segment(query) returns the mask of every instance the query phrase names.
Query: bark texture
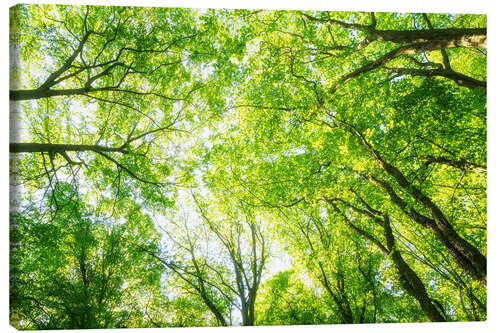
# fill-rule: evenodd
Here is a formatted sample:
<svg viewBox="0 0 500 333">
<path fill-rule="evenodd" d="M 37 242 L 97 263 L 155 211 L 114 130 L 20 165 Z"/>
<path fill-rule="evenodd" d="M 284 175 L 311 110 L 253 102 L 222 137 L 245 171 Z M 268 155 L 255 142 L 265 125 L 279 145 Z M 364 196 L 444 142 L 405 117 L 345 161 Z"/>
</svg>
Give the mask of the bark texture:
<svg viewBox="0 0 500 333">
<path fill-rule="evenodd" d="M 9 148 L 9 153 L 40 153 L 44 152 L 49 153 L 56 153 L 72 151 L 77 151 L 112 152 L 125 152 L 123 147 L 109 147 L 98 145 L 87 145 L 65 144 L 52 144 L 30 143 L 10 143 Z"/>
</svg>

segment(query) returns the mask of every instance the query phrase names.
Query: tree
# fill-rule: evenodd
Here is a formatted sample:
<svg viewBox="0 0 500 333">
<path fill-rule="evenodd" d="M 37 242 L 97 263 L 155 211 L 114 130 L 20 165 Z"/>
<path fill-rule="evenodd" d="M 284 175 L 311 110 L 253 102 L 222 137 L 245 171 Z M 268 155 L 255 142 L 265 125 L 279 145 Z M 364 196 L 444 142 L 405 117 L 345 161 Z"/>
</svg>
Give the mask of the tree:
<svg viewBox="0 0 500 333">
<path fill-rule="evenodd" d="M 454 69 L 463 69 L 465 63 L 474 63 L 475 77 L 484 77 L 484 52 L 469 49 L 467 45 L 453 44 L 455 49 L 419 49 L 415 58 L 399 57 L 398 52 L 417 49 L 410 36 L 429 37 L 435 30 L 429 20 L 441 20 L 444 16 L 406 15 L 396 29 L 406 36 L 390 50 L 374 39 L 363 48 L 356 47 L 365 40 L 362 35 L 343 31 L 357 27 L 369 34 L 369 28 L 352 22 L 366 18 L 366 14 L 350 13 L 323 14 L 323 25 L 310 14 L 282 12 L 263 12 L 250 16 L 248 20 L 253 25 L 258 47 L 248 65 L 253 75 L 240 90 L 240 99 L 232 105 L 233 112 L 246 121 L 238 123 L 225 134 L 219 134 L 210 152 L 212 168 L 209 172 L 214 181 L 229 183 L 232 191 L 250 204 L 285 211 L 306 202 L 313 203 L 325 196 L 352 195 L 351 190 L 363 187 L 372 207 L 380 211 L 389 211 L 399 235 L 415 232 L 411 238 L 416 250 L 423 241 L 415 238 L 422 228 L 430 230 L 439 244 L 434 251 L 448 250 L 450 258 L 443 258 L 453 271 L 457 267 L 482 284 L 486 284 L 486 266 L 483 229 L 485 221 L 480 209 L 485 203 L 485 95 L 481 89 L 465 89 L 450 82 L 432 77 L 384 77 L 381 65 L 377 59 L 391 60 L 400 68 L 437 60 L 440 54 L 443 68 L 450 60 Z M 439 23 L 449 22 L 454 26 L 440 27 L 458 34 L 479 23 L 481 17 L 451 16 Z M 381 55 L 373 62 L 356 67 L 354 57 L 363 53 Z M 389 31 L 396 14 L 377 14 L 375 22 L 384 22 L 384 29 Z M 414 19 L 423 21 L 421 30 L 403 31 Z M 438 308 L 433 317 L 440 320 L 446 317 L 438 305 L 431 305 Z M 441 40 L 451 41 L 444 31 L 440 30 Z M 327 50 L 333 36 L 336 44 Z M 376 24 L 372 31 L 382 30 Z"/>
<path fill-rule="evenodd" d="M 263 283 L 256 305 L 257 313 L 257 325 L 301 325 L 322 324 L 330 322 L 328 316 L 332 314 L 328 306 L 323 302 L 318 302 L 319 297 L 312 288 L 306 285 L 296 271 L 289 270 L 277 273 Z"/>
<path fill-rule="evenodd" d="M 384 228 L 385 246 L 373 236 L 353 224 L 348 219 L 331 199 L 326 199 L 329 203 L 339 215 L 341 215 L 348 225 L 356 232 L 375 244 L 385 255 L 389 256 L 396 267 L 401 277 L 401 281 L 404 287 L 419 303 L 422 309 L 431 321 L 446 321 L 444 314 L 440 312 L 427 292 L 421 280 L 406 262 L 397 248 L 395 243 L 389 216 L 379 212 L 367 205 L 366 210 L 361 209 L 351 206 L 355 210 L 369 216 L 378 224 Z"/>
<path fill-rule="evenodd" d="M 268 10 L 203 10 L 172 8 L 18 5 L 11 10 L 12 83 L 10 88 L 11 110 L 20 117 L 20 131 L 10 142 L 12 197 L 12 253 L 11 318 L 17 327 L 32 328 L 208 326 L 363 323 L 486 320 L 486 212 L 487 157 L 486 142 L 486 16 L 469 14 L 375 13 Z"/>
<path fill-rule="evenodd" d="M 269 141 L 269 136 L 261 135 L 265 131 L 275 134 L 277 130 L 285 131 L 281 142 L 289 142 L 293 148 L 290 137 L 295 126 L 298 133 L 309 127 L 319 128 L 324 127 L 325 131 L 344 132 L 332 140 L 349 140 L 349 149 L 359 150 L 352 145 L 358 140 L 361 150 L 356 157 L 363 159 L 364 163 L 356 163 L 355 168 L 380 172 L 393 181 L 397 187 L 408 194 L 428 215 L 420 215 L 427 223 L 417 222 L 432 230 L 455 259 L 462 269 L 475 279 L 486 285 L 486 260 L 480 250 L 457 233 L 443 211 L 425 190 L 421 190 L 422 184 L 414 184 L 402 170 L 407 168 L 407 161 L 400 161 L 395 151 L 380 152 L 375 146 L 391 141 L 399 142 L 399 150 L 404 151 L 404 144 L 415 144 L 404 137 L 398 137 L 396 133 L 387 135 L 392 123 L 392 116 L 399 112 L 390 101 L 398 101 L 398 96 L 389 96 L 392 83 L 387 82 L 383 89 L 389 93 L 384 95 L 385 101 L 369 92 L 367 84 L 357 87 L 353 86 L 347 94 L 354 99 L 346 99 L 339 95 L 332 95 L 328 90 L 328 79 L 320 77 L 327 73 L 332 73 L 332 65 L 312 51 L 318 51 L 319 47 L 312 50 L 306 47 L 296 52 L 296 47 L 289 46 L 302 39 L 312 43 L 317 43 L 314 38 L 328 38 L 327 28 L 316 33 L 300 20 L 296 20 L 296 29 L 300 32 L 286 34 L 289 38 L 276 39 L 273 35 L 261 43 L 269 46 L 262 50 L 263 60 L 274 51 L 282 55 L 274 57 L 272 65 L 257 57 L 253 66 L 265 67 L 265 72 L 271 72 L 264 76 L 270 83 L 260 90 L 269 96 L 278 96 L 271 105 L 261 104 L 262 97 L 251 93 L 244 96 L 244 102 L 237 104 L 242 108 L 248 108 L 254 113 L 255 109 L 264 108 L 269 112 L 273 112 L 273 117 L 265 116 L 268 125 L 256 127 L 258 139 Z M 438 162 L 470 171 L 485 170 L 484 162 L 472 162 L 467 158 L 452 158 L 436 155 L 427 155 L 425 166 Z M 346 157 L 347 161 L 324 154 L 318 157 L 321 172 L 323 167 L 352 164 L 352 150 Z M 298 139 L 294 147 L 307 147 L 314 152 L 320 150 L 319 142 Z M 273 87 L 272 79 L 277 76 L 293 88 L 288 92 Z M 452 96 L 447 95 L 447 105 L 433 105 L 438 109 L 461 107 Z M 425 79 L 420 87 L 439 85 L 435 80 Z M 282 37 L 284 32 L 270 23 L 270 31 Z M 478 101 L 484 101 L 484 93 L 468 92 Z M 438 150 L 446 151 L 447 142 L 455 138 L 448 136 L 445 144 L 438 144 Z M 283 66 L 288 67 L 286 74 L 273 74 Z M 341 76 L 342 85 L 350 79 L 352 73 Z M 484 140 L 480 133 L 477 141 L 480 147 Z M 425 39 L 429 32 L 422 33 L 414 33 Z M 355 35 L 349 43 L 354 43 L 361 38 Z M 402 43 L 410 43 L 411 39 L 400 38 Z M 471 117 L 474 115 L 464 115 L 452 120 L 454 122 L 463 117 Z M 392 163 L 382 154 L 391 155 Z M 434 144 L 430 142 L 425 142 L 426 148 Z M 380 126 L 380 131 L 371 130 L 376 126 Z M 449 28 L 455 31 L 462 31 L 461 28 Z M 404 83 L 405 88 L 411 87 L 410 83 Z M 294 19 L 293 14 L 287 14 L 288 18 Z M 460 48 L 468 45 L 453 44 Z M 334 23 L 344 27 L 337 19 Z M 403 211 L 407 204 L 399 205 Z M 254 122 L 266 121 L 263 117 Z M 312 61 L 302 61 L 309 56 Z M 419 49 L 420 54 L 428 49 Z M 364 108 L 362 115 L 357 111 Z M 362 88 L 364 93 L 356 94 Z M 406 44 L 400 47 L 405 48 L 411 44 Z M 367 156 L 362 158 L 364 149 Z M 428 141 L 426 136 L 420 141 Z M 368 71 L 363 71 L 352 78 Z M 248 87 L 241 90 L 249 91 Z M 305 14 L 311 20 L 311 15 Z M 396 42 L 395 36 L 391 41 Z M 251 80 L 249 85 L 255 84 Z M 376 35 L 378 30 L 373 30 Z"/>
<path fill-rule="evenodd" d="M 189 215 L 180 216 L 181 225 L 171 221 L 174 231 L 161 228 L 168 236 L 170 245 L 176 253 L 173 258 L 180 257 L 181 261 L 172 259 L 172 254 L 164 253 L 156 253 L 150 250 L 144 250 L 178 276 L 188 286 L 186 287 L 199 296 L 217 320 L 218 325 L 227 326 L 231 324 L 231 312 L 233 307 L 239 310 L 243 326 L 253 326 L 255 322 L 255 303 L 264 268 L 269 255 L 267 243 L 264 234 L 254 216 L 243 208 L 234 211 L 227 207 L 221 211 L 217 221 L 213 221 L 207 214 L 206 208 L 193 193 L 192 199 L 200 215 L 201 225 L 189 220 L 197 218 Z M 227 218 L 221 220 L 222 214 L 226 214 Z"/>
<path fill-rule="evenodd" d="M 219 103 L 215 96 L 222 85 L 204 86 L 212 78 L 209 72 L 203 73 L 201 67 L 210 62 L 214 65 L 225 63 L 224 57 L 214 58 L 215 49 L 205 40 L 217 30 L 216 21 L 204 24 L 188 10 L 155 9 L 134 7 L 56 6 L 19 5 L 12 8 L 12 43 L 18 48 L 13 61 L 14 80 L 10 95 L 12 107 L 21 107 L 29 131 L 28 142 L 11 142 L 10 149 L 15 166 L 17 181 L 31 183 L 35 188 L 52 187 L 62 177 L 73 177 L 75 182 L 89 182 L 96 194 L 108 188 L 116 198 L 131 197 L 127 184 L 136 183 L 144 200 L 149 200 L 157 204 L 169 204 L 165 197 L 182 178 L 182 174 L 173 175 L 176 162 L 176 151 L 179 138 L 189 134 L 194 116 L 200 121 L 212 117 L 204 111 Z M 203 106 L 198 105 L 200 95 L 208 96 L 212 100 Z M 224 36 L 224 29 L 220 28 L 220 36 Z M 42 64 L 36 59 L 45 59 Z"/>
<path fill-rule="evenodd" d="M 130 244 L 131 240 L 140 241 L 150 248 L 155 249 L 155 233 L 139 234 L 133 231 L 133 224 L 138 225 L 139 221 L 130 222 L 122 225 L 102 221 L 102 217 L 97 216 L 86 210 L 83 203 L 75 199 L 74 189 L 67 183 L 60 183 L 55 193 L 60 203 L 67 201 L 55 219 L 50 220 L 39 216 L 36 209 L 28 209 L 11 217 L 11 242 L 16 245 L 11 248 L 11 322 L 20 329 L 55 329 L 124 327 L 132 318 L 133 312 L 126 309 L 141 298 L 134 294 L 141 289 L 152 291 L 159 286 L 161 267 L 133 248 Z"/>
</svg>

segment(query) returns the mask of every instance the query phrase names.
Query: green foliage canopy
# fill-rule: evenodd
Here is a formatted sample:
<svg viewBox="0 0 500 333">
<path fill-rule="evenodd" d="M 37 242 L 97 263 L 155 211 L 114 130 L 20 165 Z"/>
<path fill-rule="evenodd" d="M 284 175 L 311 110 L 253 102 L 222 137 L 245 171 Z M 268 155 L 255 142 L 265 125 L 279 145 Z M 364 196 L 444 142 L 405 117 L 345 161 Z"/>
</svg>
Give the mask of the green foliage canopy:
<svg viewBox="0 0 500 333">
<path fill-rule="evenodd" d="M 11 321 L 17 327 L 28 329 L 354 323 L 485 320 L 486 316 L 486 17 L 482 15 L 246 10 L 34 5 L 17 5 L 11 9 L 11 109 L 20 117 L 19 135 L 10 142 L 12 187 L 18 189 L 11 216 Z M 292 262 L 275 267 L 284 256 L 290 256 Z"/>
</svg>

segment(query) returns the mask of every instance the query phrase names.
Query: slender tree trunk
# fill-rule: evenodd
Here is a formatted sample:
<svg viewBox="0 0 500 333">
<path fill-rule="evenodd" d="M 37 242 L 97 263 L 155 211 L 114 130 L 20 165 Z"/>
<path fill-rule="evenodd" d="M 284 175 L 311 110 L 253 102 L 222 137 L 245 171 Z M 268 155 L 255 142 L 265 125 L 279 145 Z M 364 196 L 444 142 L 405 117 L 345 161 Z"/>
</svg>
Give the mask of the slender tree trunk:
<svg viewBox="0 0 500 333">
<path fill-rule="evenodd" d="M 444 77 L 452 80 L 459 85 L 466 87 L 470 89 L 479 88 L 486 89 L 487 83 L 462 74 L 448 69 L 426 69 L 404 68 L 388 68 L 389 73 L 395 73 L 399 75 L 428 76 L 426 77 L 439 76 Z"/>
<path fill-rule="evenodd" d="M 205 292 L 200 293 L 200 294 L 204 302 L 212 313 L 213 313 L 219 322 L 221 326 L 228 326 L 226 321 L 224 317 L 213 303 L 208 297 Z"/>
<path fill-rule="evenodd" d="M 202 278 L 198 276 L 197 280 L 197 284 L 188 280 L 184 276 L 175 266 L 170 264 L 159 256 L 154 252 L 148 249 L 138 246 L 142 251 L 144 251 L 160 262 L 166 267 L 171 269 L 183 280 L 193 287 L 200 296 L 205 304 L 208 308 L 214 315 L 222 327 L 223 326 L 228 326 L 227 322 L 222 314 L 209 297 L 206 289 L 205 284 Z M 195 258 L 193 252 L 191 252 L 192 258 L 192 262 L 194 265 L 198 274 L 199 274 L 199 267 Z"/>
<path fill-rule="evenodd" d="M 318 264 L 320 268 L 321 274 L 320 282 L 325 288 L 329 294 L 336 305 L 339 312 L 340 312 L 341 318 L 343 324 L 354 324 L 354 319 L 350 307 L 347 303 L 347 307 L 344 305 L 340 297 L 333 290 L 328 279 L 324 270 L 322 262 L 318 260 Z"/>
</svg>

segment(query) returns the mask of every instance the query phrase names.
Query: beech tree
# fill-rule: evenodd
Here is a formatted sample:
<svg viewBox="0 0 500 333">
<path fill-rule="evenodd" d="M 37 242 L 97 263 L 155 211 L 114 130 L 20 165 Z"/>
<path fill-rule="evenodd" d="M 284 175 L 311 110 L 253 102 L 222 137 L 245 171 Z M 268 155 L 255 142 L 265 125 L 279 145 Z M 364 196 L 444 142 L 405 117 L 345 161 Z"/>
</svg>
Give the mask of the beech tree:
<svg viewBox="0 0 500 333">
<path fill-rule="evenodd" d="M 143 196 L 158 204 L 165 203 L 166 194 L 172 191 L 182 174 L 173 175 L 179 141 L 192 133 L 192 119 L 207 119 L 218 112 L 205 112 L 218 102 L 217 95 L 222 86 L 214 85 L 203 88 L 212 77 L 209 71 L 203 72 L 205 64 L 221 64 L 227 61 L 224 56 L 214 57 L 216 50 L 206 38 L 216 32 L 223 36 L 225 28 L 218 29 L 215 24 L 197 24 L 197 18 L 187 10 L 85 6 L 13 6 L 11 43 L 16 49 L 13 53 L 12 70 L 14 74 L 10 95 L 12 107 L 21 110 L 23 115 L 21 127 L 29 128 L 29 135 L 22 138 L 23 142 L 10 142 L 10 152 L 14 157 L 17 181 L 31 184 L 35 187 L 52 187 L 62 178 L 71 177 L 78 181 L 85 181 L 94 186 L 95 194 L 108 188 L 115 199 L 129 196 L 129 190 L 125 184 L 138 182 Z M 208 95 L 211 101 L 200 100 L 200 95 Z M 92 181 L 96 176 L 104 180 L 99 184 Z"/>
<path fill-rule="evenodd" d="M 104 221 L 105 217 L 93 215 L 77 197 L 72 187 L 66 183 L 59 183 L 55 194 L 61 207 L 57 216 L 51 219 L 39 215 L 36 207 L 24 210 L 22 214 L 14 214 L 11 218 L 11 286 L 10 295 L 12 323 L 25 329 L 64 329 L 79 328 L 90 329 L 128 326 L 139 320 L 138 314 L 129 310 L 146 294 L 158 289 L 162 268 L 148 257 L 134 248 L 131 244 L 138 242 L 151 249 L 156 248 L 157 233 L 152 230 L 140 234 L 133 231 L 137 225 L 148 222 L 145 217 L 135 214 L 127 223 L 120 225 Z M 144 293 L 141 297 L 136 293 Z"/>
<path fill-rule="evenodd" d="M 233 10 L 86 6 L 18 5 L 11 8 L 11 84 L 9 92 L 12 117 L 19 120 L 10 141 L 11 217 L 11 323 L 20 329 L 286 325 L 485 320 L 487 314 L 486 189 L 488 169 L 486 143 L 487 32 L 485 15 L 469 14 L 298 11 L 288 10 Z"/>
<path fill-rule="evenodd" d="M 184 283 L 200 297 L 216 319 L 219 326 L 227 326 L 231 324 L 231 312 L 233 307 L 241 313 L 242 326 L 253 326 L 255 322 L 255 304 L 264 268 L 269 256 L 269 247 L 264 232 L 255 217 L 243 207 L 233 212 L 227 210 L 227 218 L 223 219 L 224 210 L 220 211 L 221 215 L 214 221 L 208 214 L 206 206 L 193 195 L 193 204 L 197 207 L 201 220 L 199 225 L 188 220 L 195 218 L 188 215 L 180 216 L 179 224 L 172 220 L 173 227 L 168 227 L 170 231 L 162 228 L 168 236 L 166 248 L 172 248 L 179 253 L 184 262 L 169 259 L 172 255 L 144 250 L 178 276 Z M 220 251 L 213 253 L 214 249 L 219 247 Z"/>
</svg>

